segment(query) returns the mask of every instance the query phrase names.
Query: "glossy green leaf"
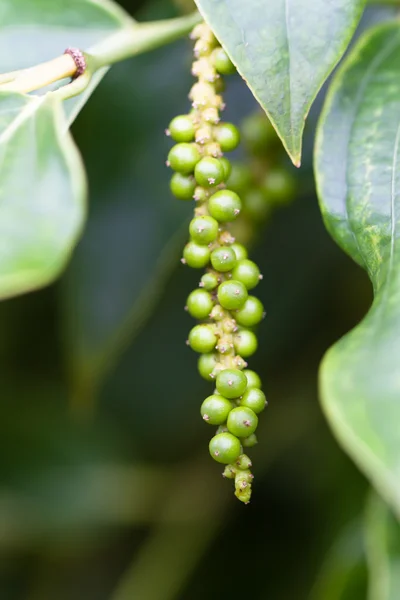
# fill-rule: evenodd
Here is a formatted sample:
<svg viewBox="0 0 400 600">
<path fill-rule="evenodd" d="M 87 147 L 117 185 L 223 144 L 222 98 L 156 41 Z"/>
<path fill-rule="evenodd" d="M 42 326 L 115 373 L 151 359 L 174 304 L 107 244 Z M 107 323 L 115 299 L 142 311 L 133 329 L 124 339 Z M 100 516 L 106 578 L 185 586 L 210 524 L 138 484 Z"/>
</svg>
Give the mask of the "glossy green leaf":
<svg viewBox="0 0 400 600">
<path fill-rule="evenodd" d="M 400 526 L 381 499 L 374 493 L 369 500 L 365 520 L 365 538 L 369 571 L 369 587 L 368 600 L 398 600 L 400 596 Z"/>
<path fill-rule="evenodd" d="M 328 352 L 321 366 L 321 393 L 324 410 L 339 440 L 381 493 L 400 515 L 400 293 L 400 248 L 399 244 L 400 200 L 400 23 L 395 22 L 378 26 L 362 37 L 335 77 L 320 120 L 316 148 L 315 164 L 317 184 L 323 216 L 329 230 L 339 245 L 367 270 L 374 289 L 373 305 L 364 320 Z"/>
<path fill-rule="evenodd" d="M 65 119 L 59 102 L 49 95 L 41 98 L 32 98 L 0 91 L 0 299 L 35 289 L 47 283 L 56 277 L 64 265 L 83 223 L 85 212 L 86 180 L 80 157 L 70 135 L 65 132 Z"/>
<path fill-rule="evenodd" d="M 324 82 L 342 56 L 357 26 L 365 4 L 365 0 L 290 0 L 228 0 L 196 0 L 196 4 L 229 54 L 233 62 L 268 115 L 296 166 L 300 164 L 302 139 L 305 120 L 313 101 Z"/>
</svg>

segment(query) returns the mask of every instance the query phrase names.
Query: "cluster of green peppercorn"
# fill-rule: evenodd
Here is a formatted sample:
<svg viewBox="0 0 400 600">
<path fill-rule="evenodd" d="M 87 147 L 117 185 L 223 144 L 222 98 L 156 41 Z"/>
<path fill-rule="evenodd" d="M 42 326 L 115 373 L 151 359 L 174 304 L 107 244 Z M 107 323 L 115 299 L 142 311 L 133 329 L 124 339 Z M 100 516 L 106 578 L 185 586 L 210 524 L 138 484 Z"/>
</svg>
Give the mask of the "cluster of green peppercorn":
<svg viewBox="0 0 400 600">
<path fill-rule="evenodd" d="M 242 209 L 242 201 L 239 195 L 225 185 L 231 173 L 231 163 L 223 154 L 234 150 L 240 142 L 239 130 L 232 124 L 220 122 L 220 112 L 225 108 L 219 91 L 223 88 L 221 76 L 235 72 L 235 68 L 207 25 L 203 23 L 194 29 L 191 36 L 195 40 L 193 74 L 198 79 L 188 95 L 193 105 L 190 114 L 177 116 L 170 124 L 167 133 L 177 143 L 169 152 L 167 163 L 175 172 L 171 180 L 171 192 L 181 200 L 196 200 L 195 215 L 189 226 L 190 240 L 184 249 L 182 262 L 193 268 L 207 270 L 201 278 L 199 287 L 190 294 L 187 300 L 187 309 L 190 315 L 201 322 L 190 331 L 188 343 L 193 350 L 201 354 L 198 364 L 200 374 L 207 380 L 215 382 L 215 391 L 201 404 L 201 414 L 205 422 L 218 428 L 209 445 L 210 454 L 218 462 L 226 465 L 224 476 L 235 480 L 235 495 L 245 503 L 250 501 L 252 476 L 251 461 L 242 451 L 257 444 L 255 432 L 258 424 L 258 416 L 266 407 L 266 398 L 261 388 L 261 381 L 256 373 L 248 369 L 246 361 L 257 350 L 257 339 L 254 329 L 264 316 L 264 308 L 259 299 L 250 294 L 262 278 L 256 264 L 247 258 L 246 247 L 236 242 L 227 225 L 236 220 Z"/>
<path fill-rule="evenodd" d="M 295 196 L 295 179 L 292 174 L 293 168 L 288 161 L 281 143 L 275 131 L 266 116 L 260 109 L 245 118 L 240 125 L 240 129 L 246 152 L 246 159 L 232 163 L 232 169 L 226 186 L 240 195 L 242 202 L 242 211 L 239 219 L 232 224 L 231 231 L 237 240 L 248 245 L 255 241 L 258 235 L 264 228 L 265 223 L 272 215 L 276 209 L 288 205 Z"/>
</svg>

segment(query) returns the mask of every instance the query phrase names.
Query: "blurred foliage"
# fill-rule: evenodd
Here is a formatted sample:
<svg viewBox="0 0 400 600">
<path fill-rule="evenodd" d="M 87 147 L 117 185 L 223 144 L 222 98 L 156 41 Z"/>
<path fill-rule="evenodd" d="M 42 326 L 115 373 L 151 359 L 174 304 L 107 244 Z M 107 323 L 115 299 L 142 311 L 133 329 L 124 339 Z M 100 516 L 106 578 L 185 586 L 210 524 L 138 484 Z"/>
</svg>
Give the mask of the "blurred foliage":
<svg viewBox="0 0 400 600">
<path fill-rule="evenodd" d="M 199 417 L 200 402 L 210 387 L 197 376 L 196 358 L 184 344 L 191 321 L 182 309 L 197 277 L 178 262 L 191 207 L 172 199 L 168 189 L 169 172 L 164 165 L 168 144 L 162 133 L 172 116 L 186 108 L 189 83 L 190 45 L 184 41 L 113 67 L 78 118 L 73 131 L 88 168 L 91 212 L 85 234 L 62 281 L 51 288 L 0 304 L 0 371 L 2 410 L 0 424 L 0 598 L 6 600 L 198 600 L 206 598 L 306 599 L 325 581 L 339 581 L 336 594 L 313 596 L 313 600 L 365 600 L 366 575 L 359 533 L 345 537 L 362 510 L 367 484 L 337 446 L 323 420 L 317 400 L 317 369 L 324 350 L 359 321 L 369 306 L 372 294 L 364 273 L 340 252 L 324 230 L 313 191 L 310 152 L 313 122 L 307 128 L 305 168 L 297 177 L 297 201 L 275 213 L 259 235 L 253 253 L 265 276 L 260 292 L 268 312 L 260 332 L 260 348 L 252 364 L 263 376 L 269 404 L 253 454 L 257 465 L 253 500 L 249 507 L 239 506 L 207 451 L 208 431 Z M 255 109 L 255 102 L 239 77 L 227 86 L 227 118 L 237 121 Z M 138 13 L 139 3 L 125 1 L 125 6 L 137 19 L 172 16 L 173 5 L 163 0 Z M 336 548 L 343 559 L 342 543 L 351 550 L 340 566 L 332 558 Z M 343 596 L 342 578 L 350 592 Z"/>
<path fill-rule="evenodd" d="M 369 600 L 396 600 L 400 595 L 400 525 L 384 503 L 375 493 L 371 493 L 365 513 L 365 539 L 370 577 Z"/>
</svg>

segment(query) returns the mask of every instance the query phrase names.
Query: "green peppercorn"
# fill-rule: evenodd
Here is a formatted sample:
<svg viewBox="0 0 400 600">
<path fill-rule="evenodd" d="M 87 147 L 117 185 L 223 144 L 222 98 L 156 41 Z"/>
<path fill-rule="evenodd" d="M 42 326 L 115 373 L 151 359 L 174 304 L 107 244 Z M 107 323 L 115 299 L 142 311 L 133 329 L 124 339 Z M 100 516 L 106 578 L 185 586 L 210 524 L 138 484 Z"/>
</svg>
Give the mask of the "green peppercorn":
<svg viewBox="0 0 400 600">
<path fill-rule="evenodd" d="M 216 380 L 216 387 L 218 392 L 228 399 L 232 399 L 240 397 L 245 392 L 247 385 L 247 379 L 243 372 L 237 369 L 225 369 L 218 374 Z"/>
<path fill-rule="evenodd" d="M 207 187 L 211 187 L 216 186 L 223 182 L 225 175 L 224 165 L 221 163 L 219 159 L 211 157 L 204 157 L 196 164 L 194 173 L 197 182 L 200 186 Z"/>
<path fill-rule="evenodd" d="M 208 195 L 207 190 L 200 186 L 196 186 L 194 192 L 193 197 L 195 201 L 200 203 L 204 202 L 208 199 Z"/>
<path fill-rule="evenodd" d="M 214 135 L 216 140 L 219 144 L 221 148 L 222 152 L 230 152 L 236 149 L 240 142 L 240 134 L 238 128 L 234 125 L 230 123 L 220 123 L 214 130 Z"/>
<path fill-rule="evenodd" d="M 224 181 L 227 181 L 230 176 L 232 168 L 231 163 L 226 157 L 219 158 L 224 170 Z"/>
<path fill-rule="evenodd" d="M 196 289 L 191 293 L 187 299 L 187 309 L 190 315 L 195 318 L 200 320 L 205 319 L 209 316 L 214 304 L 210 293 L 202 289 Z"/>
<path fill-rule="evenodd" d="M 177 172 L 172 177 L 170 183 L 170 188 L 175 197 L 181 200 L 192 200 L 194 194 L 196 183 L 193 176 L 188 176 Z"/>
<path fill-rule="evenodd" d="M 257 223 L 261 220 L 262 222 L 271 214 L 272 204 L 265 196 L 261 189 L 257 188 L 251 188 L 243 193 L 243 210 L 244 214 Z"/>
<path fill-rule="evenodd" d="M 248 256 L 247 249 L 242 244 L 238 243 L 235 243 L 231 245 L 231 247 L 235 252 L 238 261 L 246 259 Z"/>
<path fill-rule="evenodd" d="M 258 442 L 256 435 L 254 433 L 249 436 L 241 439 L 242 446 L 248 448 L 254 447 Z"/>
<path fill-rule="evenodd" d="M 234 343 L 235 349 L 238 354 L 244 358 L 250 357 L 256 352 L 258 345 L 257 336 L 251 330 L 245 329 L 241 329 L 234 335 Z"/>
<path fill-rule="evenodd" d="M 218 289 L 218 300 L 222 307 L 228 310 L 236 310 L 241 308 L 244 304 L 248 296 L 246 287 L 240 282 L 234 280 L 230 280 L 221 283 Z"/>
<path fill-rule="evenodd" d="M 257 415 L 264 410 L 267 404 L 266 398 L 264 393 L 259 389 L 255 387 L 252 388 L 248 388 L 241 398 L 240 405 L 252 409 Z"/>
<path fill-rule="evenodd" d="M 262 184 L 261 188 L 267 200 L 277 204 L 284 204 L 289 202 L 293 199 L 295 192 L 295 184 L 294 179 L 288 172 L 288 171 L 282 168 L 275 167 L 269 170 Z"/>
<path fill-rule="evenodd" d="M 212 56 L 213 61 L 215 68 L 219 73 L 223 75 L 227 75 L 232 74 L 236 72 L 236 68 L 225 51 L 222 47 L 218 47 L 213 51 Z"/>
<path fill-rule="evenodd" d="M 211 312 L 211 319 L 216 320 L 214 321 L 219 321 L 223 320 L 227 316 L 225 312 L 221 306 L 217 305 L 216 305 Z"/>
<path fill-rule="evenodd" d="M 208 424 L 215 425 L 220 425 L 226 422 L 229 414 L 233 407 L 232 403 L 221 395 L 214 395 L 216 394 L 210 396 L 204 400 L 201 406 L 201 414 L 203 418 Z"/>
<path fill-rule="evenodd" d="M 243 470 L 247 470 L 251 468 L 252 467 L 252 463 L 250 459 L 246 454 L 241 454 L 238 458 L 235 463 L 235 465 L 238 469 Z"/>
<path fill-rule="evenodd" d="M 209 447 L 210 455 L 218 462 L 224 464 L 230 464 L 236 461 L 241 453 L 241 444 L 239 439 L 230 433 L 219 433 L 210 440 Z"/>
<path fill-rule="evenodd" d="M 235 252 L 229 247 L 224 246 L 215 249 L 211 254 L 210 258 L 212 266 L 216 271 L 221 272 L 227 272 L 231 270 L 235 267 L 237 261 Z"/>
<path fill-rule="evenodd" d="M 243 372 L 245 375 L 247 379 L 247 388 L 261 388 L 262 384 L 261 380 L 257 373 L 254 371 L 249 369 L 245 369 Z"/>
<path fill-rule="evenodd" d="M 189 231 L 192 238 L 195 243 L 202 245 L 207 245 L 212 242 L 215 241 L 218 235 L 219 224 L 215 219 L 209 216 L 201 216 L 193 218 L 191 222 L 189 227 Z"/>
<path fill-rule="evenodd" d="M 278 137 L 272 125 L 264 113 L 258 111 L 245 118 L 241 124 L 241 129 L 244 142 L 251 152 L 257 156 L 265 154 L 268 149 L 279 141 Z"/>
<path fill-rule="evenodd" d="M 218 427 L 216 431 L 216 434 L 225 433 L 229 433 L 226 424 L 223 424 Z"/>
<path fill-rule="evenodd" d="M 186 143 L 180 143 L 173 146 L 168 155 L 168 161 L 172 169 L 180 173 L 188 175 L 193 172 L 196 165 L 200 159 L 200 153 L 196 146 L 197 145 Z"/>
<path fill-rule="evenodd" d="M 187 115 L 181 115 L 174 118 L 171 122 L 168 129 L 171 136 L 174 141 L 182 143 L 183 142 L 189 142 L 193 141 L 195 133 L 194 125 L 192 119 Z"/>
<path fill-rule="evenodd" d="M 258 424 L 258 418 L 254 411 L 246 407 L 238 407 L 230 410 L 227 420 L 227 426 L 230 433 L 241 438 L 247 437 L 254 433 Z"/>
<path fill-rule="evenodd" d="M 209 272 L 203 275 L 201 279 L 201 287 L 204 287 L 206 290 L 211 291 L 215 289 L 218 285 L 219 281 L 217 276 L 213 273 Z"/>
<path fill-rule="evenodd" d="M 232 277 L 236 280 L 242 282 L 246 287 L 249 290 L 253 289 L 260 281 L 260 272 L 258 266 L 252 261 L 247 259 L 243 259 L 245 260 L 238 261 L 233 269 L 232 273 Z"/>
<path fill-rule="evenodd" d="M 192 349 L 197 352 L 202 353 L 208 353 L 212 351 L 215 347 L 217 343 L 217 336 L 215 335 L 213 327 L 209 325 L 203 324 L 202 325 L 198 325 L 193 328 L 192 329 L 189 334 L 189 344 Z"/>
<path fill-rule="evenodd" d="M 238 162 L 231 162 L 231 172 L 226 182 L 228 188 L 240 195 L 244 194 L 248 190 L 251 185 L 252 181 L 252 175 L 251 171 L 248 166 Z"/>
<path fill-rule="evenodd" d="M 259 299 L 253 296 L 248 296 L 248 297 L 244 304 L 240 309 L 235 312 L 235 318 L 238 324 L 247 327 L 252 327 L 256 325 L 261 321 L 263 317 L 264 311 L 263 305 Z"/>
<path fill-rule="evenodd" d="M 232 334 L 237 328 L 236 321 L 230 318 L 225 318 L 222 322 L 222 326 L 224 333 Z"/>
<path fill-rule="evenodd" d="M 223 475 L 224 478 L 231 479 L 235 479 L 236 471 L 231 465 L 227 465 L 224 470 Z"/>
<path fill-rule="evenodd" d="M 208 381 L 213 381 L 213 377 L 211 375 L 218 362 L 218 355 L 215 353 L 207 353 L 201 355 L 198 360 L 198 370 L 202 378 Z"/>
<path fill-rule="evenodd" d="M 226 84 L 224 78 L 220 77 L 214 82 L 214 85 L 216 93 L 220 94 L 225 91 L 226 87 Z"/>
<path fill-rule="evenodd" d="M 190 242 L 185 246 L 183 254 L 183 258 L 185 262 L 189 267 L 196 268 L 203 268 L 209 263 L 210 255 L 210 251 L 208 247 L 203 245 L 196 244 L 195 242 Z"/>
<path fill-rule="evenodd" d="M 225 189 L 226 190 L 221 190 L 212 195 L 209 199 L 208 206 L 211 216 L 220 222 L 225 222 L 232 221 L 239 215 L 241 208 L 241 201 L 239 197 L 235 192 Z"/>
</svg>

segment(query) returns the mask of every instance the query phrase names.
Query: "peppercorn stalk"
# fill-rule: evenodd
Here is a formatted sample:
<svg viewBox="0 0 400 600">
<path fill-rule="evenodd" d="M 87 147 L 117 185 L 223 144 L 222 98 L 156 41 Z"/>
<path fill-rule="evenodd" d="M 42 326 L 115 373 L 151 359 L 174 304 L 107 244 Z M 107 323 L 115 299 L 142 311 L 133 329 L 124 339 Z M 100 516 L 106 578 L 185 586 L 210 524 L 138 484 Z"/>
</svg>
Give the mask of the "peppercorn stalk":
<svg viewBox="0 0 400 600">
<path fill-rule="evenodd" d="M 239 142 L 239 132 L 232 124 L 220 122 L 220 112 L 225 109 L 221 93 L 224 83 L 219 75 L 234 72 L 234 67 L 207 25 L 203 23 L 194 28 L 191 37 L 195 41 L 192 73 L 198 79 L 189 92 L 192 108 L 190 114 L 174 118 L 167 132 L 178 143 L 169 153 L 167 164 L 176 171 L 171 181 L 171 190 L 179 198 L 185 200 L 195 198 L 195 216 L 190 225 L 191 239 L 184 249 L 182 263 L 195 268 L 207 268 L 197 289 L 190 294 L 186 307 L 190 314 L 204 322 L 192 329 L 187 343 L 202 355 L 199 360 L 199 371 L 207 380 L 216 382 L 216 392 L 202 403 L 201 414 L 207 423 L 220 426 L 210 443 L 210 453 L 215 460 L 226 465 L 223 476 L 235 480 L 235 494 L 242 501 L 248 504 L 251 494 L 251 460 L 243 452 L 243 447 L 250 447 L 257 442 L 254 432 L 258 422 L 258 414 L 264 409 L 266 402 L 258 376 L 254 372 L 246 370 L 247 364 L 244 359 L 257 349 L 257 339 L 251 328 L 263 317 L 263 306 L 257 298 L 248 295 L 248 291 L 256 286 L 261 278 L 257 265 L 248 259 L 245 247 L 235 243 L 228 224 L 239 216 L 242 202 L 237 194 L 229 190 L 226 184 L 229 177 L 231 165 L 222 153 L 235 149 Z"/>
</svg>

